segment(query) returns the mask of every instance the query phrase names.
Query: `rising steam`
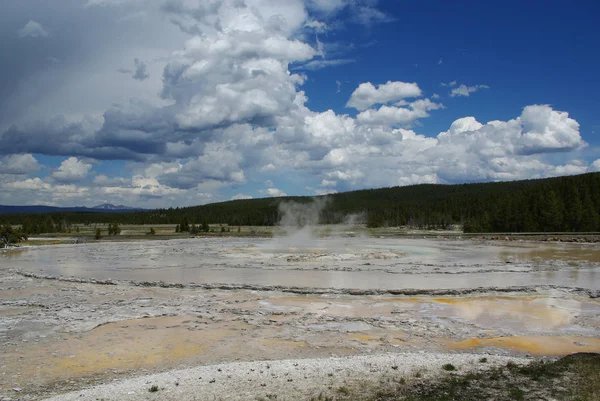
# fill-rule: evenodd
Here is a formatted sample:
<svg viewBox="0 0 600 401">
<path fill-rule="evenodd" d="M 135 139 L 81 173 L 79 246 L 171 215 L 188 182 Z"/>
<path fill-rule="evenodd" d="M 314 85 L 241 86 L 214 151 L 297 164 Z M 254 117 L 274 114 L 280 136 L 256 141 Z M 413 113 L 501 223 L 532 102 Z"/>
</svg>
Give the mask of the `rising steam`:
<svg viewBox="0 0 600 401">
<path fill-rule="evenodd" d="M 311 202 L 305 203 L 293 202 L 295 201 L 281 202 L 279 205 L 279 210 L 280 220 L 278 224 L 280 228 L 280 234 L 274 238 L 276 248 L 285 251 L 307 251 L 311 250 L 322 249 L 323 245 L 320 240 L 320 235 L 318 227 L 321 215 L 329 201 L 327 197 L 322 198 L 314 198 Z"/>
<path fill-rule="evenodd" d="M 274 251 L 299 253 L 330 252 L 345 252 L 347 243 L 344 239 L 347 235 L 347 228 L 361 223 L 365 217 L 361 215 L 350 215 L 343 218 L 344 229 L 338 225 L 331 225 L 325 226 L 321 225 L 323 212 L 331 200 L 327 197 L 318 197 L 309 202 L 302 203 L 291 201 L 279 203 L 279 234 L 275 236 L 271 245 Z"/>
</svg>

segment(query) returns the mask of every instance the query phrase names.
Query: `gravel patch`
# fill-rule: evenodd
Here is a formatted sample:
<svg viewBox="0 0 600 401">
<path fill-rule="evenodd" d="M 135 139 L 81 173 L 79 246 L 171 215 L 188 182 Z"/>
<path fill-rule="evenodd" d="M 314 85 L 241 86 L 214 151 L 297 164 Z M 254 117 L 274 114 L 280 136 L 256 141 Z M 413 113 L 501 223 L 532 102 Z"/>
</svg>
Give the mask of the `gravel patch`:
<svg viewBox="0 0 600 401">
<path fill-rule="evenodd" d="M 443 365 L 451 363 L 460 372 L 489 369 L 496 366 L 505 365 L 510 361 L 519 364 L 531 362 L 531 358 L 486 355 L 487 363 L 483 364 L 478 362 L 482 354 L 405 353 L 397 354 L 387 354 L 318 359 L 307 359 L 230 363 L 206 366 L 151 375 L 111 383 L 56 396 L 45 401 L 93 400 L 115 401 L 170 400 L 185 401 L 218 400 L 256 400 L 260 399 L 301 400 L 358 380 L 377 380 L 386 375 L 413 377 L 418 372 L 425 376 L 435 376 L 444 372 Z"/>
</svg>

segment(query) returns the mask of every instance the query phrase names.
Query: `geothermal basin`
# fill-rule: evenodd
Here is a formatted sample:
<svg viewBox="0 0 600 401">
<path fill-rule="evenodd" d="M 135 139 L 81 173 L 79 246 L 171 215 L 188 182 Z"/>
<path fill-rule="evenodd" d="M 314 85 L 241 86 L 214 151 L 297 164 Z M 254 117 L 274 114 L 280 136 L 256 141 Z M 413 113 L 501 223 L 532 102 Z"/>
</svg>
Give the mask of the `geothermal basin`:
<svg viewBox="0 0 600 401">
<path fill-rule="evenodd" d="M 195 238 L 164 241 L 112 242 L 25 247 L 0 252 L 0 388 L 0 398 L 18 395 L 32 400 L 117 379 L 178 368 L 227 362 L 412 352 L 443 353 L 471 352 L 513 356 L 558 356 L 576 352 L 600 352 L 600 250 L 596 244 L 547 242 L 351 237 L 318 238 Z"/>
<path fill-rule="evenodd" d="M 374 290 L 416 289 L 445 289 L 552 285 L 562 287 L 577 287 L 595 290 L 600 289 L 600 247 L 594 244 L 506 242 L 479 242 L 458 240 L 351 238 L 318 238 L 299 244 L 289 239 L 260 239 L 212 238 L 142 242 L 100 243 L 33 247 L 9 251 L 0 254 L 2 263 L 20 271 L 43 275 L 105 280 L 152 281 L 186 284 L 219 284 L 349 289 Z"/>
</svg>

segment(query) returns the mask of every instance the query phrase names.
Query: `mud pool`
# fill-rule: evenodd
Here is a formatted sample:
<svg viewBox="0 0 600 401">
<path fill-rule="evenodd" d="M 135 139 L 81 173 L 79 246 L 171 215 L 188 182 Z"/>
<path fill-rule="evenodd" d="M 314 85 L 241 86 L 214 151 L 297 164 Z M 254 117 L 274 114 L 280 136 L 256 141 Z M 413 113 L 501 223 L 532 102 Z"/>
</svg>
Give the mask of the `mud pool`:
<svg viewBox="0 0 600 401">
<path fill-rule="evenodd" d="M 307 242 L 261 239 L 195 239 L 182 240 L 42 246 L 0 252 L 0 399 L 42 399 L 53 394 L 141 374 L 222 362 L 376 354 L 386 352 L 474 352 L 499 355 L 559 356 L 575 352 L 600 352 L 600 249 L 592 244 L 419 239 L 323 238 Z"/>
</svg>

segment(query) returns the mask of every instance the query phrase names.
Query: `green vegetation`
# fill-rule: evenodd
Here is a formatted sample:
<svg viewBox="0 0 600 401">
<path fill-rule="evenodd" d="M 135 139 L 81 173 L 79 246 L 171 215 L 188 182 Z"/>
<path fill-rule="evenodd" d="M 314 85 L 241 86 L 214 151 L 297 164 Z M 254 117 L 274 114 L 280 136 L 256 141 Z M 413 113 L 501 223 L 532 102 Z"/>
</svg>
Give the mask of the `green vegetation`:
<svg viewBox="0 0 600 401">
<path fill-rule="evenodd" d="M 399 400 L 410 401 L 469 401 L 492 400 L 504 401 L 539 400 L 551 399 L 563 401 L 600 401 L 600 354 L 587 354 L 583 353 L 570 355 L 557 361 L 535 361 L 528 365 L 521 366 L 511 362 L 505 367 L 498 367 L 487 370 L 471 372 L 463 375 L 452 372 L 445 372 L 440 376 L 425 378 L 410 378 L 398 377 L 394 374 L 382 376 L 377 382 L 357 381 L 310 398 L 311 401 L 393 401 Z"/>
<path fill-rule="evenodd" d="M 17 243 L 27 239 L 26 234 L 22 230 L 18 229 L 13 229 L 13 227 L 9 225 L 5 225 L 0 228 L 0 248 L 4 248 L 13 245 L 17 244 Z"/>
<path fill-rule="evenodd" d="M 447 229 L 457 225 L 464 225 L 464 232 L 600 232 L 600 173 L 590 173 L 583 175 L 524 181 L 451 185 L 438 185 L 430 184 L 356 191 L 329 195 L 320 216 L 320 222 L 325 224 L 342 223 L 352 216 L 369 227 L 400 226 L 422 229 Z M 209 224 L 226 226 L 274 226 L 280 219 L 279 203 L 284 202 L 311 203 L 314 197 L 287 197 L 240 200 L 183 208 L 175 208 L 117 213 L 96 213 L 82 212 L 35 214 L 0 214 L 0 224 L 22 225 L 24 232 L 31 234 L 54 232 L 69 232 L 74 224 L 84 225 L 113 223 L 117 221 L 121 224 L 152 225 L 171 224 L 175 232 L 196 234 L 211 232 Z"/>
<path fill-rule="evenodd" d="M 159 391 L 159 389 L 158 385 L 153 385 L 149 388 L 149 392 L 155 392 Z"/>
<path fill-rule="evenodd" d="M 108 228 L 108 234 L 109 236 L 114 235 L 118 235 L 121 233 L 121 229 L 118 223 L 109 223 Z"/>
<path fill-rule="evenodd" d="M 456 369 L 457 368 L 453 365 L 449 363 L 450 364 L 444 364 L 442 368 L 446 371 L 455 371 Z"/>
</svg>

